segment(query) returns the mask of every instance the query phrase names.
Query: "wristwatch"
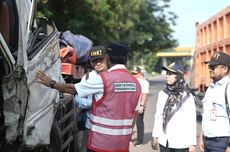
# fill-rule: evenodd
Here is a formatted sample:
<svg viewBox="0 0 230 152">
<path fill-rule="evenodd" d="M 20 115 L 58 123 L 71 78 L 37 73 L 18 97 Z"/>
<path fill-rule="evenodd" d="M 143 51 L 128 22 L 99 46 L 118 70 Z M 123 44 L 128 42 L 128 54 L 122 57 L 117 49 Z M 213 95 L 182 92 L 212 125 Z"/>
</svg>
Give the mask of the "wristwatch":
<svg viewBox="0 0 230 152">
<path fill-rule="evenodd" d="M 54 81 L 53 79 L 50 83 L 50 88 L 54 88 L 54 86 L 56 83 L 55 79 Z"/>
</svg>

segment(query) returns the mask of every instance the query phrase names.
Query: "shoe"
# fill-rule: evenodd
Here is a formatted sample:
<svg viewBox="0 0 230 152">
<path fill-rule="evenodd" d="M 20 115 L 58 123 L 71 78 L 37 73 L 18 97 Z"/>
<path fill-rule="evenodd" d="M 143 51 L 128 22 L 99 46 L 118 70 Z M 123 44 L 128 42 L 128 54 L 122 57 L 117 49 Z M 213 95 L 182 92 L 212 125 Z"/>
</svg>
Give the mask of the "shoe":
<svg viewBox="0 0 230 152">
<path fill-rule="evenodd" d="M 133 145 L 136 147 L 140 147 L 143 143 L 139 141 L 138 141 Z"/>
</svg>

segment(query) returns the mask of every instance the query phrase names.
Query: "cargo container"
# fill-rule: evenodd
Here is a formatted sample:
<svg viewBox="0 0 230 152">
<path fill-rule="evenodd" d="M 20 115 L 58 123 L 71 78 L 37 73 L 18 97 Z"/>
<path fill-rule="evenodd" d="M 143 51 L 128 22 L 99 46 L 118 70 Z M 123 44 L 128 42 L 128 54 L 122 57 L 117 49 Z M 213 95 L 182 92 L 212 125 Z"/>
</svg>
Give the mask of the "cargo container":
<svg viewBox="0 0 230 152">
<path fill-rule="evenodd" d="M 193 88 L 198 90 L 200 92 L 205 92 L 211 81 L 209 74 L 208 65 L 203 63 L 206 61 L 210 60 L 211 56 L 217 51 L 222 51 L 228 54 L 230 54 L 230 6 L 229 6 L 224 9 L 208 19 L 204 22 L 200 24 L 196 22 L 196 42 L 194 59 L 193 66 L 192 79 L 191 84 Z"/>
</svg>

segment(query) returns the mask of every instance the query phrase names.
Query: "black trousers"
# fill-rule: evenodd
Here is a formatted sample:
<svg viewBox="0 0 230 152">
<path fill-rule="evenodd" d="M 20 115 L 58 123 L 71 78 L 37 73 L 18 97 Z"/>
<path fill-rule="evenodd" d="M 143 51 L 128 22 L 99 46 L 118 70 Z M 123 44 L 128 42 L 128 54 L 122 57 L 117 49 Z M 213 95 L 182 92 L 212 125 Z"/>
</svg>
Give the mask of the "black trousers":
<svg viewBox="0 0 230 152">
<path fill-rule="evenodd" d="M 80 150 L 82 152 L 87 152 L 87 148 L 88 136 L 89 129 L 87 128 L 84 129 L 84 130 L 82 142 L 82 146 Z"/>
<path fill-rule="evenodd" d="M 208 137 L 204 137 L 204 152 L 225 152 L 226 149 L 228 145 L 229 139 L 229 137 L 214 137 L 210 138 Z"/>
<path fill-rule="evenodd" d="M 143 142 L 144 134 L 144 113 L 140 114 L 141 113 L 138 113 L 137 120 L 136 120 L 137 134 L 137 141 L 142 142 Z"/>
<path fill-rule="evenodd" d="M 97 151 L 93 151 L 88 149 L 87 152 L 95 152 Z"/>
<path fill-rule="evenodd" d="M 178 149 L 172 148 L 167 147 L 169 146 L 163 147 L 165 146 L 160 145 L 160 152 L 189 152 L 189 148 Z"/>
</svg>

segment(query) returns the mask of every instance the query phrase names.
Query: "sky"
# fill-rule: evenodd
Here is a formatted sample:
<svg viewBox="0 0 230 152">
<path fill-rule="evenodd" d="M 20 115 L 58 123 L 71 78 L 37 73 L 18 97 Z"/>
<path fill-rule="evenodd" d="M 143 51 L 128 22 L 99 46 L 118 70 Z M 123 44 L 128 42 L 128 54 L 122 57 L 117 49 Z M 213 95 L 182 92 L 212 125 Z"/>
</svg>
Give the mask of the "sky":
<svg viewBox="0 0 230 152">
<path fill-rule="evenodd" d="M 175 12 L 178 17 L 176 20 L 176 26 L 171 26 L 171 27 L 175 32 L 173 33 L 173 37 L 178 40 L 180 48 L 181 47 L 195 47 L 195 26 L 196 22 L 202 23 L 225 8 L 229 6 L 230 6 L 230 0 L 171 0 L 169 10 Z"/>
</svg>

